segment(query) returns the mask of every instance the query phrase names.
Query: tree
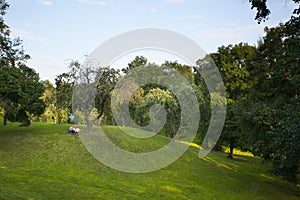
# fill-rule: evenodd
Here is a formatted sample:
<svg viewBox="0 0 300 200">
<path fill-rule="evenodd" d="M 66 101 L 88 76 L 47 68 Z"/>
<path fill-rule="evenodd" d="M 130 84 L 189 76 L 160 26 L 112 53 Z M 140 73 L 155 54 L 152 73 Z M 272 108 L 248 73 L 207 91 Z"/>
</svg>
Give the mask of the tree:
<svg viewBox="0 0 300 200">
<path fill-rule="evenodd" d="M 134 60 L 127 64 L 129 65 L 127 67 L 122 69 L 122 72 L 126 74 L 130 73 L 131 70 L 137 67 L 141 66 L 145 66 L 148 62 L 148 60 L 143 56 L 136 56 Z"/>
<path fill-rule="evenodd" d="M 221 74 L 224 84 L 226 91 L 226 95 L 229 102 L 238 100 L 240 97 L 246 95 L 247 91 L 251 86 L 249 83 L 249 69 L 248 65 L 252 60 L 255 54 L 256 48 L 247 44 L 241 43 L 237 45 L 233 45 L 223 46 L 218 48 L 218 52 L 210 54 L 211 58 L 213 59 Z"/>
<path fill-rule="evenodd" d="M 107 103 L 110 102 L 111 93 L 114 88 L 119 77 L 119 70 L 114 69 L 109 67 L 104 67 L 99 69 L 101 70 L 99 71 L 97 77 L 98 75 L 97 81 L 98 81 L 96 94 L 95 103 L 96 108 L 98 112 L 97 118 L 99 126 L 100 124 L 101 126 L 101 121 L 103 116 L 105 112 L 110 112 L 110 105 Z"/>
<path fill-rule="evenodd" d="M 144 108 L 144 93 L 143 89 L 136 84 L 133 80 L 123 79 L 125 77 L 121 78 L 120 77 L 118 84 L 114 89 L 111 94 L 111 107 L 115 112 L 113 113 L 117 115 L 118 116 L 114 116 L 114 121 L 115 120 L 122 126 L 132 126 L 136 125 L 131 123 L 135 123 L 142 126 L 145 126 L 147 122 L 145 122 L 145 115 L 146 111 Z M 130 117 L 134 120 L 132 121 L 128 118 Z M 130 116 L 128 116 L 128 108 L 129 110 L 129 114 Z"/>
<path fill-rule="evenodd" d="M 162 133 L 169 137 L 175 138 L 178 131 L 179 126 L 182 125 L 181 131 L 184 132 L 185 129 L 190 126 L 187 119 L 182 122 L 182 116 L 188 117 L 189 113 L 183 113 L 180 108 L 179 103 L 175 94 L 185 98 L 188 103 L 189 101 L 188 95 L 191 95 L 191 88 L 186 88 L 186 84 L 193 85 L 194 79 L 194 75 L 192 71 L 192 67 L 174 62 L 166 61 L 163 65 L 159 66 L 154 63 L 147 63 L 147 59 L 143 57 L 137 57 L 131 62 L 130 62 L 125 74 L 124 79 L 131 79 L 137 82 L 135 83 L 142 86 L 133 94 L 133 98 L 130 99 L 129 107 L 131 116 L 138 125 L 144 126 L 144 128 L 150 131 L 159 130 L 156 128 L 160 127 L 162 119 L 160 115 L 163 106 L 166 110 L 166 123 L 161 132 Z M 126 109 L 126 105 L 123 104 L 124 109 Z M 157 108 L 157 104 L 162 106 Z M 133 121 L 129 120 L 130 124 Z M 128 86 L 122 86 L 125 88 Z"/>
<path fill-rule="evenodd" d="M 240 124 L 238 120 L 242 112 L 243 108 L 239 106 L 239 100 L 244 98 L 247 93 L 251 87 L 250 72 L 249 65 L 253 60 L 256 52 L 256 48 L 247 44 L 241 43 L 237 45 L 233 45 L 223 46 L 218 48 L 218 52 L 210 54 L 210 55 L 219 69 L 223 80 L 226 91 L 227 101 L 228 104 L 227 109 L 226 121 L 219 141 L 219 145 L 224 144 L 229 144 L 230 149 L 229 158 L 233 158 L 233 149 L 238 146 L 240 142 L 239 140 L 242 139 L 241 135 Z"/>
<path fill-rule="evenodd" d="M 110 112 L 110 99 L 111 93 L 118 79 L 119 75 L 119 70 L 116 70 L 109 67 L 101 67 L 97 61 L 92 59 L 87 59 L 82 67 L 78 67 L 78 71 L 75 73 L 71 87 L 72 92 L 71 97 L 73 97 L 72 106 L 74 112 L 78 112 L 83 114 L 85 122 L 88 127 L 88 132 L 91 132 L 93 125 L 101 125 L 102 118 L 106 112 Z M 109 115 L 111 116 L 111 112 Z M 80 64 L 77 65 L 80 66 Z"/>
<path fill-rule="evenodd" d="M 160 109 L 162 108 L 166 109 L 167 119 L 166 118 L 165 136 L 168 137 L 168 133 L 169 132 L 171 132 L 171 135 L 169 137 L 174 138 L 175 138 L 177 130 L 179 126 L 180 122 L 180 110 L 179 105 L 176 99 L 175 99 L 170 91 L 162 90 L 159 88 L 154 88 L 149 91 L 149 92 L 145 97 L 145 104 L 148 109 L 146 110 L 149 110 L 150 106 L 152 106 L 156 104 L 160 104 L 162 107 L 158 108 Z M 160 123 L 158 121 L 154 121 L 153 124 L 155 126 Z M 153 115 L 152 119 L 157 120 L 160 119 Z M 152 113 L 152 115 L 159 113 L 159 109 L 156 113 Z M 154 130 L 158 127 L 153 127 Z"/>
<path fill-rule="evenodd" d="M 39 75 L 32 69 L 26 66 L 25 61 L 31 57 L 24 53 L 21 43 L 22 41 L 18 38 L 12 39 L 10 36 L 10 31 L 8 26 L 4 22 L 3 16 L 4 16 L 9 6 L 6 2 L 1 0 L 0 3 L 0 70 L 0 104 L 4 110 L 4 124 L 5 126 L 8 120 L 22 122 L 22 125 L 29 125 L 30 121 L 29 116 L 38 115 L 44 111 L 44 106 L 43 102 L 40 98 L 43 92 L 43 87 L 39 79 Z"/>
<path fill-rule="evenodd" d="M 20 111 L 19 115 L 21 115 L 23 119 L 19 119 L 23 124 L 24 125 L 30 125 L 30 120 L 31 122 L 33 116 L 38 115 L 38 116 L 44 113 L 45 109 L 45 104 L 41 98 L 44 92 L 44 85 L 41 83 L 39 79 L 39 75 L 31 68 L 30 68 L 25 65 L 21 65 L 20 64 L 19 69 L 23 77 L 22 76 L 21 82 L 22 92 L 22 96 L 19 100 L 18 102 L 20 105 Z M 31 117 L 29 122 L 28 117 Z"/>
<path fill-rule="evenodd" d="M 293 0 L 291 1 L 299 5 L 294 11 L 290 19 L 285 23 L 273 28 L 265 27 L 266 36 L 261 40 L 257 49 L 257 55 L 253 66 L 256 66 L 256 70 L 253 70 L 252 77 L 254 84 L 244 103 L 252 105 L 250 110 L 249 105 L 242 120 L 244 123 L 243 129 L 249 133 L 245 135 L 250 149 L 254 154 L 262 157 L 266 160 L 271 161 L 273 165 L 272 170 L 274 173 L 282 176 L 289 181 L 295 183 L 297 182 L 297 174 L 299 174 L 300 151 L 299 116 L 299 84 L 300 80 L 299 69 L 300 61 L 299 63 L 300 12 L 300 0 Z M 266 5 L 267 0 L 248 0 L 252 4 L 252 8 L 256 8 L 258 11 L 255 19 L 259 22 L 266 20 L 270 12 Z"/>
<path fill-rule="evenodd" d="M 296 183 L 299 171 L 300 153 L 300 133 L 299 124 L 300 118 L 299 114 L 300 74 L 300 50 L 299 21 L 289 22 L 273 28 L 265 28 L 266 35 L 261 42 L 257 50 L 257 55 L 253 64 L 254 68 L 251 74 L 254 84 L 247 98 L 247 103 L 252 106 L 246 110 L 243 121 L 246 123 L 244 127 L 248 134 L 244 135 L 249 145 L 249 150 L 267 160 L 272 162 L 273 166 L 272 171 L 276 174 L 281 175 L 289 181 Z"/>
<path fill-rule="evenodd" d="M 59 75 L 55 78 L 55 90 L 56 88 L 55 97 L 56 98 L 55 105 L 57 112 L 58 122 L 65 122 L 68 120 L 68 116 L 72 113 L 72 99 L 73 87 L 75 83 L 76 78 L 76 74 L 77 74 L 80 68 L 80 64 L 77 60 L 72 60 L 69 65 L 70 71 Z"/>
<path fill-rule="evenodd" d="M 44 84 L 45 91 L 43 95 L 42 100 L 44 101 L 46 108 L 46 109 L 42 117 L 45 118 L 43 121 L 47 121 L 52 120 L 57 117 L 57 110 L 55 106 L 56 100 L 56 90 L 52 83 L 48 80 L 44 81 L 42 81 L 43 86 Z"/>
<path fill-rule="evenodd" d="M 4 110 L 4 125 L 8 124 L 7 123 L 7 120 L 12 119 L 10 120 L 16 121 L 17 109 L 11 109 L 16 107 L 15 103 L 16 104 L 15 100 L 21 98 L 21 89 L 19 81 L 21 79 L 21 75 L 16 67 L 12 67 L 8 70 L 1 66 L 0 71 L 0 95 L 1 105 Z"/>
</svg>

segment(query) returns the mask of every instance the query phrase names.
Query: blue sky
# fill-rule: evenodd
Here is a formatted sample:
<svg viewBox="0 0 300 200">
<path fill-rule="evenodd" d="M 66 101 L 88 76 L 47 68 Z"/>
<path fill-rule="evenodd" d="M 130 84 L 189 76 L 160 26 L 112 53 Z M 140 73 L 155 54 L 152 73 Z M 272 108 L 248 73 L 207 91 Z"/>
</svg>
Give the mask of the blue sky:
<svg viewBox="0 0 300 200">
<path fill-rule="evenodd" d="M 254 19 L 255 11 L 251 9 L 247 0 L 127 0 L 9 0 L 10 8 L 5 18 L 6 22 L 11 28 L 13 35 L 22 38 L 25 51 L 30 54 L 32 58 L 28 63 L 30 67 L 34 68 L 40 74 L 41 78 L 53 81 L 56 75 L 68 71 L 68 64 L 71 59 L 83 61 L 84 55 L 88 55 L 100 44 L 113 36 L 123 32 L 141 28 L 163 28 L 175 31 L 185 35 L 196 42 L 207 52 L 215 52 L 219 46 L 244 42 L 255 45 L 258 39 L 264 35 L 263 30 L 265 26 L 275 26 L 280 22 L 284 22 L 290 17 L 295 5 L 286 0 L 269 0 L 269 6 L 272 12 L 268 21 L 259 25 Z"/>
</svg>

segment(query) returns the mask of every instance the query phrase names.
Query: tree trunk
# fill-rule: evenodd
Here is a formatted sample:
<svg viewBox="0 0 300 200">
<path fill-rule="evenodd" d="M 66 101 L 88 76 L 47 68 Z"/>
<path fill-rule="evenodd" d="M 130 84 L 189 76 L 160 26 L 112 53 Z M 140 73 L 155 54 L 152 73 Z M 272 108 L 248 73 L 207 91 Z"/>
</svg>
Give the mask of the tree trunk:
<svg viewBox="0 0 300 200">
<path fill-rule="evenodd" d="M 113 117 L 112 120 L 112 125 L 115 126 L 115 121 Z"/>
<path fill-rule="evenodd" d="M 213 148 L 214 151 L 222 151 L 222 147 L 220 141 L 221 140 L 218 140 Z"/>
<path fill-rule="evenodd" d="M 177 134 L 175 126 L 172 126 L 172 142 L 175 142 L 176 136 Z"/>
<path fill-rule="evenodd" d="M 7 125 L 8 115 L 7 111 L 5 111 L 4 118 L 4 126 L 6 126 Z"/>
<path fill-rule="evenodd" d="M 173 134 L 172 139 L 172 143 L 174 143 L 176 138 L 176 134 L 177 133 Z"/>
<path fill-rule="evenodd" d="M 102 126 L 102 122 L 103 116 L 100 116 L 98 120 L 98 125 L 101 126 Z"/>
<path fill-rule="evenodd" d="M 85 120 L 87 127 L 87 131 L 88 133 L 92 133 L 93 124 L 92 121 L 89 120 L 89 116 L 88 113 L 85 113 L 84 116 L 85 116 Z"/>
<path fill-rule="evenodd" d="M 233 159 L 233 155 L 234 143 L 232 140 L 230 143 L 230 151 L 228 157 L 228 158 Z"/>
<path fill-rule="evenodd" d="M 205 137 L 204 139 L 202 148 L 205 150 L 208 149 L 208 139 Z"/>
<path fill-rule="evenodd" d="M 122 120 L 122 126 L 125 127 L 125 120 L 123 116 L 121 122 Z"/>
<path fill-rule="evenodd" d="M 93 123 L 89 121 L 87 123 L 87 131 L 88 133 L 92 133 Z"/>
</svg>

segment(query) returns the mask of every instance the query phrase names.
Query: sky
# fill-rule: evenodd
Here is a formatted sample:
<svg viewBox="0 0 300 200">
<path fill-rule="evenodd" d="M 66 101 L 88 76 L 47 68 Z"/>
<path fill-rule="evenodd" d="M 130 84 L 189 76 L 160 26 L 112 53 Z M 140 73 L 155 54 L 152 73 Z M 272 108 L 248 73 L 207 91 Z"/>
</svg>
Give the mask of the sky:
<svg viewBox="0 0 300 200">
<path fill-rule="evenodd" d="M 10 26 L 13 37 L 20 37 L 23 41 L 23 47 L 31 57 L 27 64 L 39 73 L 42 80 L 49 80 L 53 83 L 56 76 L 69 70 L 68 65 L 72 59 L 82 61 L 98 46 L 115 35 L 128 31 L 144 28 L 160 28 L 175 31 L 188 37 L 199 45 L 208 53 L 216 52 L 219 46 L 244 42 L 254 46 L 260 37 L 264 36 L 264 26 L 272 27 L 289 19 L 296 5 L 288 0 L 269 0 L 268 5 L 271 10 L 271 14 L 267 22 L 259 24 L 254 19 L 256 12 L 252 10 L 247 0 L 25 0 L 8 0 L 10 6 L 4 21 Z M 124 68 L 132 59 L 133 54 L 121 61 Z M 149 54 L 148 61 L 157 63 L 161 62 Z"/>
</svg>

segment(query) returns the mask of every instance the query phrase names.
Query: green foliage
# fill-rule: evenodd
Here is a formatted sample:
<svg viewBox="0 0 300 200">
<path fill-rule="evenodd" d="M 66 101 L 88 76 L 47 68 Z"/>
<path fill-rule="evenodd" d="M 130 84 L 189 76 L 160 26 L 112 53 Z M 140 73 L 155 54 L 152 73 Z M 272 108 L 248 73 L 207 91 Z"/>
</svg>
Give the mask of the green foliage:
<svg viewBox="0 0 300 200">
<path fill-rule="evenodd" d="M 54 122 L 56 121 L 51 118 L 55 117 L 56 119 L 57 115 L 57 110 L 55 106 L 56 98 L 56 91 L 53 85 L 50 81 L 43 81 L 42 84 L 44 85 L 45 91 L 41 99 L 44 101 L 46 107 L 45 111 L 42 116 L 42 121 L 45 122 L 50 122 L 50 121 Z"/>
<path fill-rule="evenodd" d="M 1 89 L 0 93 L 2 97 L 0 100 L 3 108 L 5 111 L 5 120 L 11 120 L 13 121 L 18 120 L 25 123 L 22 125 L 30 125 L 29 116 L 41 115 L 45 109 L 45 104 L 40 98 L 44 91 L 43 85 L 39 82 L 39 78 L 37 73 L 32 69 L 21 63 L 18 68 L 13 67 L 9 70 L 2 69 L 4 73 L 0 74 L 0 81 Z M 15 117 L 18 115 L 20 117 Z"/>
<path fill-rule="evenodd" d="M 267 2 L 267 0 L 249 0 L 250 4 L 252 5 L 251 9 L 255 8 L 256 10 L 257 8 L 257 13 L 255 19 L 256 21 L 257 19 L 259 24 L 261 21 L 265 21 L 265 18 L 266 20 L 269 14 L 270 16 L 271 11 L 268 9 L 266 4 Z"/>
<path fill-rule="evenodd" d="M 67 115 L 68 116 L 72 111 L 72 96 L 74 81 L 71 74 L 67 73 L 63 73 L 63 74 L 57 76 L 55 80 L 56 88 L 54 105 L 57 110 L 58 122 L 66 122 L 68 119 Z"/>
<path fill-rule="evenodd" d="M 189 93 L 187 92 L 191 88 L 185 88 L 182 83 L 177 83 L 178 76 L 187 81 L 185 82 L 193 87 L 198 88 L 194 84 L 194 75 L 192 71 L 192 67 L 174 62 L 167 61 L 160 66 L 153 63 L 147 63 L 147 59 L 143 57 L 137 57 L 130 63 L 139 63 L 136 61 L 142 61 L 143 65 L 138 65 L 130 69 L 124 77 L 126 79 L 132 79 L 138 82 L 141 81 L 142 83 L 145 81 L 150 83 L 143 85 L 134 92 L 132 97 L 129 102 L 130 114 L 134 122 L 135 122 L 139 125 L 146 126 L 151 123 L 153 126 L 150 131 L 156 130 L 156 126 L 164 119 L 155 119 L 159 116 L 162 117 L 159 113 L 165 110 L 166 118 L 166 122 L 160 132 L 160 134 L 163 134 L 167 137 L 175 138 L 179 127 L 181 125 L 186 128 L 191 125 L 181 123 L 181 118 L 184 114 L 181 110 L 176 95 L 180 95 L 184 98 L 186 98 L 184 103 L 188 105 L 190 100 L 188 97 Z M 122 86 L 123 88 L 116 89 L 123 92 L 128 90 L 127 87 L 131 87 L 129 82 Z M 121 105 L 127 102 L 121 102 L 123 98 L 119 98 L 118 108 L 124 107 L 126 111 L 126 105 Z M 155 106 L 156 105 L 160 105 L 156 113 L 152 112 Z M 201 92 L 197 92 L 199 98 L 202 102 Z M 173 94 L 172 91 L 177 91 L 177 94 Z M 172 88 L 166 87 L 169 84 Z M 126 93 L 125 96 L 132 95 Z M 175 79 L 169 77 L 177 77 Z M 181 131 L 185 130 L 183 127 Z M 118 111 L 121 112 L 122 108 Z M 187 113 L 185 116 L 189 116 Z"/>
<path fill-rule="evenodd" d="M 175 137 L 177 131 L 180 124 L 180 109 L 179 104 L 177 100 L 172 94 L 170 91 L 166 90 L 162 90 L 159 88 L 155 88 L 150 90 L 148 94 L 144 97 L 145 101 L 146 110 L 149 110 L 150 106 L 157 104 L 161 105 L 166 111 L 167 116 L 166 123 L 162 132 L 165 133 L 166 137 Z M 152 122 L 156 124 L 160 122 Z M 167 134 L 170 133 L 170 135 Z M 154 116 L 153 119 L 155 118 Z"/>
<path fill-rule="evenodd" d="M 18 111 L 17 118 L 18 122 L 21 122 L 21 125 L 19 126 L 29 126 L 31 122 L 30 123 L 29 117 L 25 110 L 26 109 L 21 109 Z"/>
<path fill-rule="evenodd" d="M 226 90 L 227 104 L 227 108 L 226 121 L 220 138 L 217 144 L 216 149 L 220 149 L 221 145 L 229 145 L 231 150 L 229 156 L 231 159 L 233 156 L 233 148 L 241 145 L 240 139 L 242 139 L 241 134 L 239 118 L 242 113 L 244 108 L 240 106 L 239 102 L 247 93 L 252 86 L 252 82 L 250 79 L 250 70 L 249 66 L 253 61 L 256 52 L 256 48 L 247 44 L 241 43 L 237 45 L 233 45 L 223 46 L 218 48 L 218 52 L 210 54 L 211 58 L 213 59 L 221 74 L 224 84 Z"/>
<path fill-rule="evenodd" d="M 194 75 L 194 83 L 193 87 L 197 98 L 199 103 L 199 108 L 201 117 L 199 123 L 198 134 L 196 135 L 195 142 L 200 145 L 203 141 L 206 135 L 208 127 L 210 122 L 211 114 L 211 106 L 210 95 L 208 89 L 204 80 L 198 70 L 197 67 L 193 67 L 194 71 L 193 73 Z M 199 61 L 198 64 L 200 65 Z"/>
<path fill-rule="evenodd" d="M 1 1 L 0 8 L 0 57 L 0 105 L 4 110 L 4 124 L 6 126 L 7 120 L 18 121 L 22 122 L 22 125 L 28 126 L 31 123 L 29 118 L 35 115 L 39 115 L 44 112 L 45 106 L 43 102 L 40 98 L 44 91 L 44 87 L 39 81 L 39 75 L 32 69 L 26 66 L 25 61 L 30 58 L 29 55 L 25 54 L 21 45 L 21 41 L 19 38 L 13 39 L 10 36 L 10 31 L 8 26 L 4 22 L 3 16 L 5 15 L 6 11 L 9 7 L 7 3 Z"/>
<path fill-rule="evenodd" d="M 277 27 L 265 29 L 266 35 L 257 50 L 257 55 L 253 64 L 252 77 L 254 85 L 247 98 L 247 102 L 250 106 L 242 119 L 245 123 L 244 129 L 249 133 L 245 135 L 249 148 L 255 155 L 258 155 L 273 163 L 272 171 L 276 174 L 281 175 L 289 181 L 296 183 L 299 172 L 300 153 L 299 152 L 300 147 L 299 110 L 300 60 L 299 62 L 300 52 L 300 38 L 298 33 L 299 29 L 299 21 L 289 22 L 285 24 L 281 24 Z"/>
<path fill-rule="evenodd" d="M 4 114 L 5 116 L 3 117 L 7 117 L 8 120 L 12 122 L 17 122 L 18 116 L 17 118 L 18 112 L 19 111 L 17 107 L 18 106 L 16 106 L 12 104 L 8 104 L 4 111 L 5 112 Z"/>
<path fill-rule="evenodd" d="M 114 69 L 109 67 L 102 67 L 104 68 L 99 68 L 101 69 L 98 75 L 99 77 L 97 81 L 98 81 L 96 94 L 95 101 L 95 105 L 98 112 L 98 114 L 97 118 L 99 121 L 99 125 L 101 125 L 101 120 L 104 114 L 104 113 L 111 114 L 110 103 L 110 99 L 111 93 L 115 86 L 120 74 L 119 75 L 119 70 Z"/>
<path fill-rule="evenodd" d="M 127 64 L 129 65 L 127 67 L 122 69 L 122 72 L 126 74 L 130 73 L 131 70 L 137 67 L 141 67 L 146 65 L 148 62 L 148 61 L 145 57 L 141 56 L 136 56 L 134 60 Z"/>
<path fill-rule="evenodd" d="M 184 76 L 187 81 L 191 84 L 195 83 L 194 82 L 194 75 L 192 71 L 192 67 L 187 65 L 183 65 L 177 62 L 178 61 L 173 62 L 169 61 L 165 61 L 165 64 L 164 62 L 163 66 L 174 69 L 178 72 L 183 76 Z"/>
<path fill-rule="evenodd" d="M 268 19 L 268 17 L 271 13 L 267 5 L 267 0 L 249 0 L 249 2 L 251 5 L 251 9 L 256 9 L 257 11 L 255 18 L 260 24 L 263 20 L 263 22 Z M 299 8 L 295 9 L 293 13 L 294 14 L 296 14 L 298 12 L 299 15 L 300 9 Z M 291 0 L 292 2 L 300 4 L 299 3 L 300 1 L 298 0 Z M 287 4 L 287 1 L 286 2 Z"/>
<path fill-rule="evenodd" d="M 247 91 L 251 86 L 249 79 L 249 63 L 251 63 L 255 54 L 256 48 L 247 44 L 241 43 L 237 45 L 228 45 L 227 47 L 223 46 L 218 48 L 218 52 L 210 54 L 211 58 L 213 59 L 221 74 L 227 94 L 228 101 L 235 101 L 244 96 Z"/>
<path fill-rule="evenodd" d="M 109 67 L 101 67 L 98 63 L 91 59 L 87 59 L 85 62 L 83 67 L 79 67 L 82 65 L 77 62 L 76 69 L 65 75 L 68 78 L 65 85 L 62 88 L 68 91 L 69 99 L 67 103 L 61 104 L 61 108 L 68 109 L 68 111 L 70 106 L 70 114 L 73 107 L 73 112 L 83 118 L 85 122 L 88 126 L 90 132 L 94 124 L 95 125 L 101 125 L 102 119 L 105 113 L 106 117 L 106 121 L 112 121 L 109 123 L 114 123 L 112 118 L 110 106 L 110 101 L 111 93 L 114 88 L 117 81 L 119 77 L 119 70 L 113 69 Z M 62 93 L 56 88 L 56 93 L 58 94 Z M 73 103 L 71 100 L 73 97 Z"/>
</svg>

